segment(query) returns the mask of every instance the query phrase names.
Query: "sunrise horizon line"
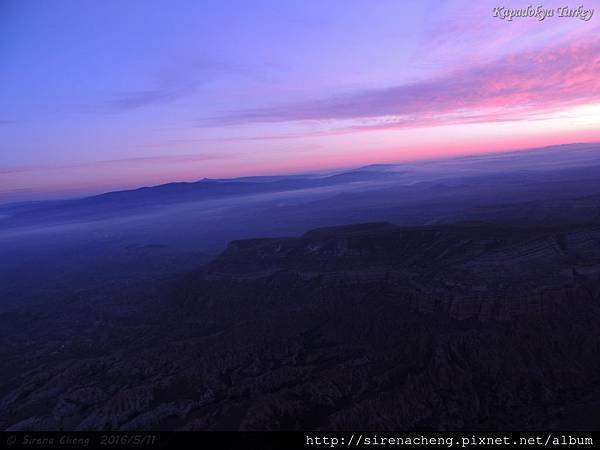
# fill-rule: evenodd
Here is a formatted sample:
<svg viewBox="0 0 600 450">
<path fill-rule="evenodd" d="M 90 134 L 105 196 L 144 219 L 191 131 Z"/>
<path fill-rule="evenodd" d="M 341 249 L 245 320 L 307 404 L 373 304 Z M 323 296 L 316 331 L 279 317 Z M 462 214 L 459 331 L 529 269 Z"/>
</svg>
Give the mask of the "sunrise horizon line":
<svg viewBox="0 0 600 450">
<path fill-rule="evenodd" d="M 6 207 L 49 202 L 79 200 L 101 196 L 106 194 L 128 192 L 144 189 L 150 189 L 173 184 L 192 184 L 207 181 L 232 181 L 247 178 L 305 176 L 321 175 L 325 177 L 348 171 L 358 170 L 372 166 L 385 165 L 396 165 L 414 163 L 422 163 L 463 159 L 474 158 L 484 156 L 517 153 L 563 147 L 600 144 L 600 139 L 590 141 L 574 141 L 544 145 L 507 148 L 498 150 L 496 149 L 458 154 L 397 160 L 377 160 L 369 163 L 341 166 L 333 166 L 320 169 L 316 168 L 312 169 L 261 171 L 251 174 L 244 174 L 221 177 L 213 177 L 207 176 L 188 180 L 175 178 L 169 181 L 154 183 L 143 183 L 139 185 L 109 188 L 81 194 L 69 194 L 53 196 L 50 191 L 50 196 L 19 200 L 0 201 L 0 207 Z M 172 155 L 177 158 L 182 155 Z M 95 163 L 102 163 L 102 160 Z"/>
</svg>

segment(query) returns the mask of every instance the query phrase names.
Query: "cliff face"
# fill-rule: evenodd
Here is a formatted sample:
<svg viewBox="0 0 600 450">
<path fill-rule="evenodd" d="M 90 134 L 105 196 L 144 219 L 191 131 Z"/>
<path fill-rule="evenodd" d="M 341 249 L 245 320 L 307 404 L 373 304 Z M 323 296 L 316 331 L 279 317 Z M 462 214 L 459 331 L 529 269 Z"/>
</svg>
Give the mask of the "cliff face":
<svg viewBox="0 0 600 450">
<path fill-rule="evenodd" d="M 169 286 L 143 294 L 158 297 L 151 307 L 135 305 L 135 291 L 124 292 L 117 303 L 123 308 L 120 317 L 85 327 L 85 311 L 69 316 L 71 328 L 81 323 L 78 337 L 32 335 L 12 340 L 4 349 L 7 372 L 0 385 L 0 427 L 15 429 L 372 429 L 546 429 L 576 425 L 593 430 L 600 422 L 600 237 L 600 226 L 504 227 L 481 224 L 406 228 L 380 223 L 313 230 L 298 238 L 233 241 L 224 253 L 197 271 L 173 280 Z"/>
<path fill-rule="evenodd" d="M 456 267 L 467 267 L 481 273 L 491 266 L 511 263 L 522 266 L 519 270 L 532 270 L 531 262 L 545 261 L 545 266 L 552 265 L 586 264 L 586 258 L 593 259 L 600 257 L 600 226 L 555 226 L 551 227 L 523 226 L 500 226 L 481 223 L 467 223 L 459 225 L 441 225 L 425 227 L 401 227 L 385 223 L 375 223 L 313 230 L 298 238 L 255 239 L 231 242 L 226 251 L 208 266 L 210 272 L 251 276 L 253 272 L 282 270 L 343 272 L 350 268 L 373 264 L 387 267 L 392 270 L 401 270 L 412 267 L 441 270 Z"/>
<path fill-rule="evenodd" d="M 262 278 L 282 271 L 296 274 L 306 280 L 316 277 L 329 280 L 385 282 L 402 290 L 409 290 L 420 299 L 415 306 L 423 311 L 431 310 L 431 302 L 446 306 L 450 313 L 458 318 L 475 317 L 482 319 L 490 318 L 492 306 L 498 314 L 523 313 L 540 304 L 549 292 L 592 279 L 600 272 L 600 226 L 588 226 L 518 227 L 471 223 L 407 228 L 385 223 L 375 223 L 313 230 L 298 238 L 257 239 L 232 242 L 224 253 L 206 266 L 202 275 L 207 279 L 238 280 Z"/>
</svg>

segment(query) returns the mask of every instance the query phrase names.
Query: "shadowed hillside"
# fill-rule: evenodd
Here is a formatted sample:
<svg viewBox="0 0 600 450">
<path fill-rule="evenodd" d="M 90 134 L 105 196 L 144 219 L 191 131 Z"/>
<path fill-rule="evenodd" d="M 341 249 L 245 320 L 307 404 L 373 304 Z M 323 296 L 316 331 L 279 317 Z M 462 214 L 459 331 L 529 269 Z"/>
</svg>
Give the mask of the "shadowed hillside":
<svg viewBox="0 0 600 450">
<path fill-rule="evenodd" d="M 98 296 L 105 299 L 104 310 L 120 313 L 96 317 L 84 297 L 70 299 L 54 311 L 16 310 L 3 314 L 2 358 L 6 363 L 0 387 L 0 427 L 12 429 L 371 429 L 538 429 L 571 427 L 594 428 L 600 421 L 600 336 L 600 227 L 594 225 L 534 227 L 499 226 L 477 223 L 450 226 L 400 227 L 387 222 L 312 230 L 297 238 L 254 239 L 232 242 L 220 256 L 198 270 L 152 285 L 147 283 Z M 59 326 L 61 322 L 70 324 L 68 334 Z"/>
</svg>

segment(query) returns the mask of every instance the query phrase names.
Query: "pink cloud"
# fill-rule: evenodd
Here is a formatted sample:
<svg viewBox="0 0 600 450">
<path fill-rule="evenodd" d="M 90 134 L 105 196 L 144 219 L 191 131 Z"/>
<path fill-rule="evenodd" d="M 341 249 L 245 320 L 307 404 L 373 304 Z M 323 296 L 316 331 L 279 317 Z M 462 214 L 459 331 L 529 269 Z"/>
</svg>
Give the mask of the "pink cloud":
<svg viewBox="0 0 600 450">
<path fill-rule="evenodd" d="M 600 40 L 584 42 L 572 42 L 537 51 L 528 51 L 513 54 L 486 64 L 444 74 L 434 79 L 382 89 L 376 89 L 310 102 L 235 112 L 207 121 L 211 125 L 237 125 L 246 123 L 311 121 L 387 119 L 386 127 L 396 127 L 434 125 L 450 123 L 470 123 L 474 121 L 525 120 L 545 112 L 554 111 L 577 105 L 591 104 L 600 101 Z M 358 123 L 353 129 L 362 128 Z"/>
</svg>

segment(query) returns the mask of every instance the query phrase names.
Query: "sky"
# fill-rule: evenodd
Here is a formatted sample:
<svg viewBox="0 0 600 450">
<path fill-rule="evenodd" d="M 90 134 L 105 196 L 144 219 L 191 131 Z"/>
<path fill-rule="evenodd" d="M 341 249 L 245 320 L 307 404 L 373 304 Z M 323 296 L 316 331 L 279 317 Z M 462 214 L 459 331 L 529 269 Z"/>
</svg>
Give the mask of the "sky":
<svg viewBox="0 0 600 450">
<path fill-rule="evenodd" d="M 531 3 L 486 1 L 308 0 L 300 2 L 273 0 L 101 0 L 0 0 L 0 202 L 68 197 L 175 181 L 329 170 L 382 162 L 399 162 L 575 142 L 600 142 L 600 0 L 541 4 L 544 9 L 555 11 L 553 17 L 506 17 L 511 10 L 526 8 Z M 588 16 L 559 17 L 558 7 L 581 7 Z"/>
</svg>

